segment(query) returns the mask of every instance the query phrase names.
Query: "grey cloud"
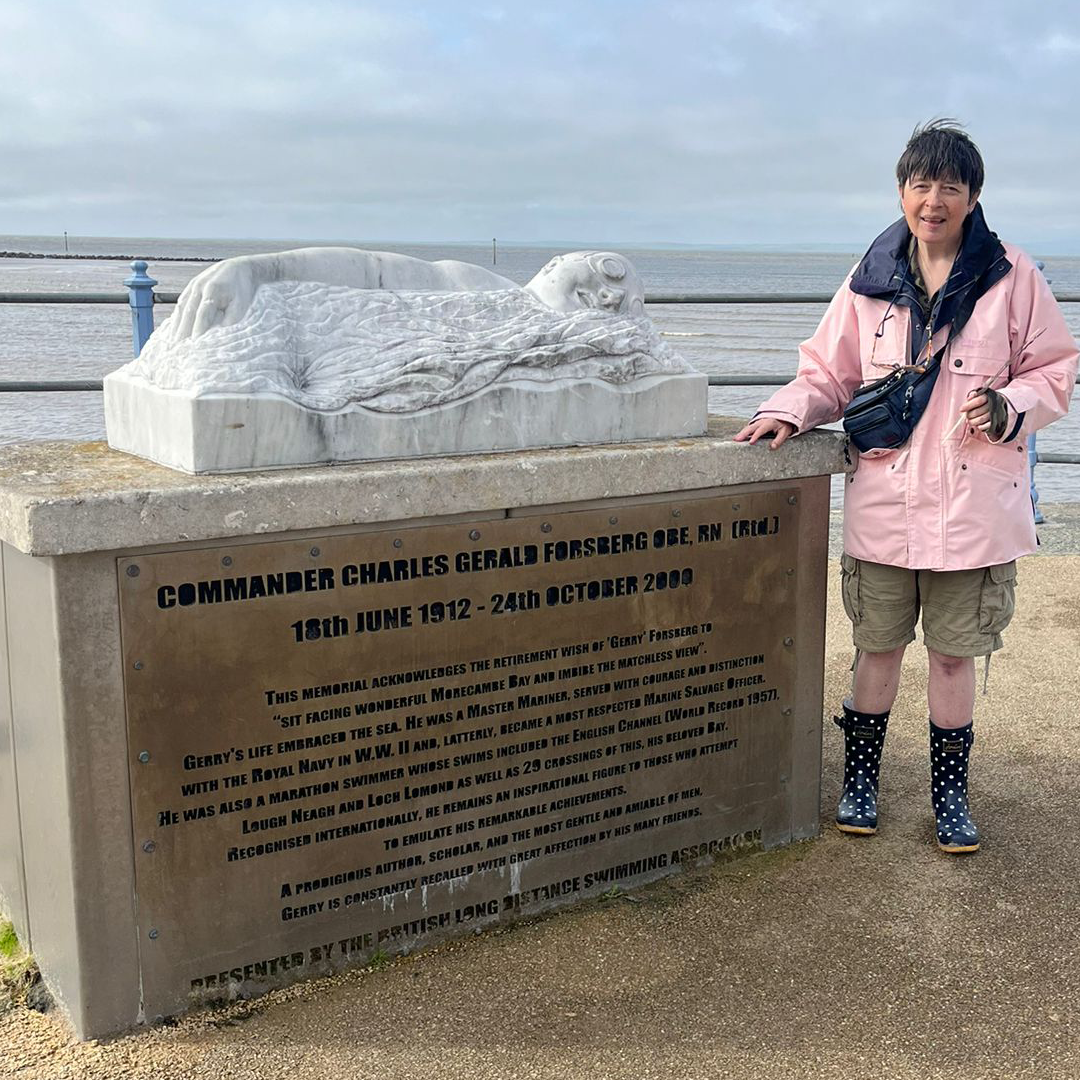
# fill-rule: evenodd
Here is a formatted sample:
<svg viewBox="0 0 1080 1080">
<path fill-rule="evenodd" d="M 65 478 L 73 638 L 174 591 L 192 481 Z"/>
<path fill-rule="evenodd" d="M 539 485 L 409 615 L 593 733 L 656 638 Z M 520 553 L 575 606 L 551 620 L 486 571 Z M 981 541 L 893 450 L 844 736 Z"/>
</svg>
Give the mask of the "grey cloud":
<svg viewBox="0 0 1080 1080">
<path fill-rule="evenodd" d="M 892 166 L 914 123 L 936 114 L 956 115 L 969 124 L 988 161 L 986 204 L 998 231 L 1022 241 L 1069 233 L 1080 244 L 1071 180 L 1080 166 L 1073 111 L 1079 82 L 1072 50 L 1080 31 L 1072 5 L 1056 0 L 1032 8 L 1001 2 L 961 8 L 914 0 L 901 7 L 841 0 L 750 0 L 721 3 L 596 2 L 523 5 L 403 4 L 396 8 L 341 2 L 158 5 L 131 20 L 110 6 L 70 2 L 32 8 L 0 2 L 0 31 L 8 45 L 0 55 L 0 210 L 13 233 L 66 227 L 84 232 L 457 239 L 478 236 L 702 242 L 845 242 L 858 246 L 896 213 Z"/>
</svg>

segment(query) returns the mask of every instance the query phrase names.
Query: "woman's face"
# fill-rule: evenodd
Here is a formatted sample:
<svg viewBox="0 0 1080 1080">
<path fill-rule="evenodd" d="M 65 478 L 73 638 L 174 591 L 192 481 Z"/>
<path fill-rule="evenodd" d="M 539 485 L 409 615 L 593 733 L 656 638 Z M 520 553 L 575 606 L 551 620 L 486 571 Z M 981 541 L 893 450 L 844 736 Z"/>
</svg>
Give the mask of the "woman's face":
<svg viewBox="0 0 1080 1080">
<path fill-rule="evenodd" d="M 636 273 L 618 254 L 601 252 L 575 252 L 553 258 L 525 287 L 526 291 L 551 308 L 566 312 L 588 308 L 639 315 L 643 313 L 644 292 Z"/>
<path fill-rule="evenodd" d="M 948 251 L 959 247 L 965 220 L 977 201 L 978 193 L 973 196 L 966 183 L 950 179 L 929 179 L 917 176 L 908 179 L 900 189 L 901 202 L 908 227 L 919 242 Z"/>
</svg>

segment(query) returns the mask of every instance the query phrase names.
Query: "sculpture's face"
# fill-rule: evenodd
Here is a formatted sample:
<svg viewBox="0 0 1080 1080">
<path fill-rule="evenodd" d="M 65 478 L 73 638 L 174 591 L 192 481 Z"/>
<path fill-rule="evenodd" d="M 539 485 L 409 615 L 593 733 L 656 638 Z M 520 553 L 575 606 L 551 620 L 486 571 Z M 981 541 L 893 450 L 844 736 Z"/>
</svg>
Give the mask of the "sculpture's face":
<svg viewBox="0 0 1080 1080">
<path fill-rule="evenodd" d="M 631 264 L 620 255 L 609 252 L 575 252 L 554 257 L 528 284 L 524 289 L 541 302 L 558 311 L 570 311 L 589 308 L 640 316 L 644 314 L 644 291 L 640 279 Z"/>
</svg>

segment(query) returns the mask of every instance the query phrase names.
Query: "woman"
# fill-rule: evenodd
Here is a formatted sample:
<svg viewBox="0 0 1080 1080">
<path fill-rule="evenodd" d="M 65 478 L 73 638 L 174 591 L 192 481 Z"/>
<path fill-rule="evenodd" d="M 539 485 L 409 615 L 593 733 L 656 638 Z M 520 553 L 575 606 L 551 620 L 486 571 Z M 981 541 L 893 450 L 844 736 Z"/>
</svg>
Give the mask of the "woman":
<svg viewBox="0 0 1080 1080">
<path fill-rule="evenodd" d="M 845 733 L 845 771 L 836 825 L 846 833 L 876 833 L 878 770 L 889 716 L 898 688 L 902 659 L 920 613 L 929 662 L 928 691 L 932 796 L 938 844 L 946 852 L 977 851 L 980 837 L 968 807 L 967 783 L 975 688 L 975 658 L 999 649 L 1014 607 L 1015 559 L 1036 549 L 1025 446 L 1027 436 L 1066 413 L 1076 376 L 1078 351 L 1045 280 L 1029 256 L 990 233 L 978 202 L 985 174 L 981 155 L 967 134 L 952 121 L 940 119 L 915 130 L 896 166 L 903 217 L 878 237 L 833 299 L 816 333 L 801 346 L 797 377 L 766 401 L 735 439 L 752 443 L 771 437 L 771 450 L 801 432 L 838 419 L 857 388 L 898 368 L 926 364 L 940 352 L 940 367 L 927 407 L 903 446 L 864 452 L 845 488 L 843 597 L 857 652 L 853 697 L 836 721 Z"/>
</svg>

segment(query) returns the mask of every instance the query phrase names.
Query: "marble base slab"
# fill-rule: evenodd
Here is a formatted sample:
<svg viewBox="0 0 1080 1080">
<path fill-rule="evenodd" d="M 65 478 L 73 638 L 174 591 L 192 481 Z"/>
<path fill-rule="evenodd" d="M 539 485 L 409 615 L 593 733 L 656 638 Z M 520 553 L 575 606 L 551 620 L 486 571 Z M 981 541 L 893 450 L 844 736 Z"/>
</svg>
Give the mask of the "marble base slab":
<svg viewBox="0 0 1080 1080">
<path fill-rule="evenodd" d="M 466 398 L 402 415 L 377 412 L 357 405 L 334 411 L 315 411 L 273 394 L 194 394 L 190 391 L 161 389 L 123 369 L 104 379 L 104 404 L 110 446 L 192 474 L 237 472 L 302 465 L 623 442 L 704 435 L 707 427 L 707 376 L 699 373 L 661 374 L 615 385 L 595 378 L 540 383 L 521 380 L 493 384 Z"/>
</svg>

